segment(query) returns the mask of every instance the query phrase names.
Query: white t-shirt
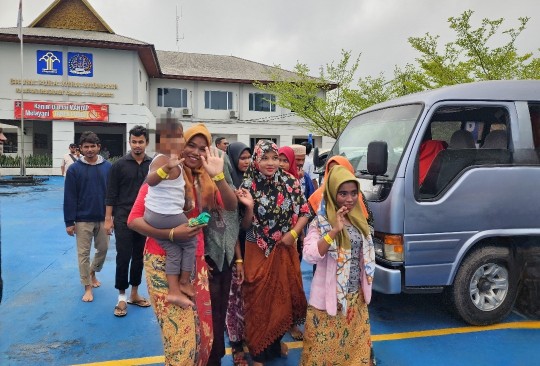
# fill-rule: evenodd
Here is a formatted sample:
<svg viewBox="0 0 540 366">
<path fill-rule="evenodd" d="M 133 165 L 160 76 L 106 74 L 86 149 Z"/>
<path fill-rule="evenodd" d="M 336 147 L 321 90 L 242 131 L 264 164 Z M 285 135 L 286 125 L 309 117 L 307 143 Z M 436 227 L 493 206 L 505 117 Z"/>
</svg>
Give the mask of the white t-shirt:
<svg viewBox="0 0 540 366">
<path fill-rule="evenodd" d="M 303 167 L 305 174 L 309 176 L 311 180 L 317 180 L 318 182 L 318 174 L 315 173 L 315 168 L 312 157 L 310 155 L 306 155 L 305 161 Z"/>
<path fill-rule="evenodd" d="M 77 160 L 78 160 L 77 156 L 69 153 L 64 155 L 62 166 L 64 167 L 64 176 L 65 176 L 70 165 L 71 165 Z M 73 160 L 74 157 L 75 160 Z M 73 156 L 73 158 L 71 157 Z"/>
</svg>

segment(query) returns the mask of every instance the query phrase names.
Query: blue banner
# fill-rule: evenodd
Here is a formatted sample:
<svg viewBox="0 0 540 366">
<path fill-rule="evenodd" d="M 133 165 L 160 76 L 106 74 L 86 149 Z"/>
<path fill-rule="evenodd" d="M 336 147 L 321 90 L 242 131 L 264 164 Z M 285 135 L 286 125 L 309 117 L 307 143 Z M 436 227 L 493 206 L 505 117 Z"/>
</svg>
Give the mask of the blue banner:
<svg viewBox="0 0 540 366">
<path fill-rule="evenodd" d="M 37 68 L 37 74 L 44 75 L 63 75 L 63 59 L 61 51 L 37 50 L 36 60 Z"/>
<path fill-rule="evenodd" d="M 68 67 L 68 75 L 72 76 L 93 77 L 93 58 L 91 53 L 82 53 L 68 52 L 68 57 L 67 61 Z"/>
</svg>

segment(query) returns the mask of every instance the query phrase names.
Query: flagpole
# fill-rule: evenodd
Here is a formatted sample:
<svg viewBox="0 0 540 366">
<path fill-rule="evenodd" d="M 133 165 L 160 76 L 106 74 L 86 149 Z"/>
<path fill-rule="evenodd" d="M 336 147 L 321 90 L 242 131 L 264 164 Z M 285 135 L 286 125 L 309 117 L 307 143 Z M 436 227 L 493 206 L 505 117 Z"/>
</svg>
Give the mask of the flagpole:
<svg viewBox="0 0 540 366">
<path fill-rule="evenodd" d="M 24 105 L 24 93 L 23 89 L 24 85 L 23 79 L 24 75 L 23 60 L 23 45 L 22 22 L 22 0 L 20 0 L 19 7 L 18 21 L 20 44 L 20 48 L 21 70 L 21 78 L 20 82 L 21 86 L 21 151 L 20 176 L 26 176 L 25 156 L 24 141 L 24 112 L 25 114 Z"/>
</svg>

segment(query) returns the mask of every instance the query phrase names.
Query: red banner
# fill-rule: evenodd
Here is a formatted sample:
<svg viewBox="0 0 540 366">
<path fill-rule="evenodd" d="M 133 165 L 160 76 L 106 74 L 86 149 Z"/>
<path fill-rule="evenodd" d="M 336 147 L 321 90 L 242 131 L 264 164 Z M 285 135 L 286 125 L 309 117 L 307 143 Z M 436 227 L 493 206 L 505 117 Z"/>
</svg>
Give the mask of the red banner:
<svg viewBox="0 0 540 366">
<path fill-rule="evenodd" d="M 29 101 L 24 101 L 24 119 L 33 120 L 63 120 L 84 121 L 107 122 L 109 117 L 108 105 L 104 104 L 98 104 L 76 103 Z M 21 119 L 21 101 L 15 101 L 14 113 L 15 119 Z"/>
</svg>

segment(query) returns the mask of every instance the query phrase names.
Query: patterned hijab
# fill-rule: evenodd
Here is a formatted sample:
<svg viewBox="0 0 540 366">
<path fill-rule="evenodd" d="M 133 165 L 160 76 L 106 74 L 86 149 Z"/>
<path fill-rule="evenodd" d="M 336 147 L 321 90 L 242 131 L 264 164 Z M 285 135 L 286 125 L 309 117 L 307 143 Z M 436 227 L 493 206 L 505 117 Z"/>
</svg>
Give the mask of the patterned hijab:
<svg viewBox="0 0 540 366">
<path fill-rule="evenodd" d="M 239 160 L 242 153 L 247 150 L 251 154 L 251 150 L 248 146 L 241 142 L 232 142 L 227 148 L 227 154 L 231 163 L 232 168 L 230 172 L 232 178 L 233 184 L 235 188 L 239 188 L 243 182 L 244 173 L 238 169 Z"/>
<path fill-rule="evenodd" d="M 281 168 L 277 169 L 273 176 L 268 177 L 261 173 L 259 169 L 260 163 L 264 155 L 269 152 L 279 153 L 275 143 L 267 140 L 260 140 L 255 147 L 250 165 L 244 176 L 243 187 L 249 190 L 255 201 L 252 225 L 258 246 L 264 251 L 266 257 L 268 257 L 278 241 L 280 241 L 283 235 L 291 230 L 297 222 L 300 212 L 310 212 L 302 195 L 299 181 L 292 176 L 283 172 Z"/>
<path fill-rule="evenodd" d="M 279 148 L 278 153 L 280 155 L 284 155 L 287 159 L 289 163 L 289 169 L 286 171 L 291 174 L 297 179 L 299 179 L 298 170 L 296 163 L 294 150 L 292 148 L 288 146 L 284 146 L 284 147 Z"/>
</svg>

